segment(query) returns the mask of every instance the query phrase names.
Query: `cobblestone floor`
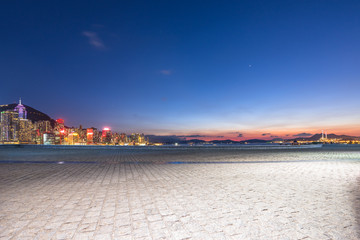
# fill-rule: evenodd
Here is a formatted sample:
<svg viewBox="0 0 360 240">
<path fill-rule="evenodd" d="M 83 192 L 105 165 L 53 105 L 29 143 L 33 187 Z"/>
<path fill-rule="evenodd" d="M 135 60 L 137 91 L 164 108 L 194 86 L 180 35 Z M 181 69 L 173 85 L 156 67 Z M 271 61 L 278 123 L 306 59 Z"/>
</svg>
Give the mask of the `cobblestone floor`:
<svg viewBox="0 0 360 240">
<path fill-rule="evenodd" d="M 87 153 L 68 155 L 64 158 L 65 164 L 39 163 L 0 163 L 0 239 L 359 239 L 360 191 L 360 160 L 360 153 L 355 151 L 348 153 L 348 160 L 342 159 L 343 153 L 338 153 L 339 161 L 334 161 L 335 157 L 327 157 L 317 162 L 286 162 L 286 154 L 276 152 L 271 155 L 272 160 L 284 160 L 284 162 L 254 163 L 241 163 L 242 159 L 252 159 L 247 154 L 245 158 L 240 154 L 223 154 L 221 160 L 236 159 L 239 163 L 215 164 L 161 164 L 168 158 L 182 160 L 181 153 L 177 159 L 176 154 L 153 152 L 140 155 L 124 154 L 119 150 L 96 155 L 97 163 L 80 163 L 92 159 Z M 22 157 L 16 148 L 12 154 L 18 159 L 42 159 L 38 150 L 29 151 Z M 252 152 L 252 158 L 258 160 L 268 160 L 268 153 L 261 155 Z M 209 154 L 194 154 L 194 158 L 198 161 L 209 159 Z M 8 153 L 0 153 L 1 160 L 12 156 Z M 314 158 L 319 160 L 323 154 L 315 151 Z M 150 158 L 152 163 L 134 164 L 142 159 L 145 163 Z M 65 161 L 74 159 L 80 162 L 71 164 Z M 305 152 L 304 159 L 312 153 Z M 186 155 L 190 160 L 192 155 Z"/>
</svg>

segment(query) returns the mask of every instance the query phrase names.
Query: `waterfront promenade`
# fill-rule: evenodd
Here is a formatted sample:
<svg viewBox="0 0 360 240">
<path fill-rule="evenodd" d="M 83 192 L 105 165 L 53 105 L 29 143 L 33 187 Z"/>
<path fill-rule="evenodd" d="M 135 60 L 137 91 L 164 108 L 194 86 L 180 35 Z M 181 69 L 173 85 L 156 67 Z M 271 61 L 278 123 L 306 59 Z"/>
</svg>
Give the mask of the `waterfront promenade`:
<svg viewBox="0 0 360 240">
<path fill-rule="evenodd" d="M 52 148 L 26 146 L 22 147 L 0 147 L 0 239 L 359 239 L 360 205 L 360 147 L 326 147 L 319 149 L 240 149 L 228 147 L 132 148 Z"/>
</svg>

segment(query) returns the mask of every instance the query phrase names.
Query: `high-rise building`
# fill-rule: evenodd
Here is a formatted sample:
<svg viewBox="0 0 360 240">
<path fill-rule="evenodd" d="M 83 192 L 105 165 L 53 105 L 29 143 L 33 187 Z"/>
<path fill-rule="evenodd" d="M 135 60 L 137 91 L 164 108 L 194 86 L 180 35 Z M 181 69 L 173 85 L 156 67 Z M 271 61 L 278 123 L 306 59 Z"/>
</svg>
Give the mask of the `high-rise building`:
<svg viewBox="0 0 360 240">
<path fill-rule="evenodd" d="M 112 135 L 112 143 L 115 145 L 119 145 L 120 141 L 120 134 L 116 132 L 115 131 Z"/>
<path fill-rule="evenodd" d="M 120 136 L 119 143 L 120 145 L 124 145 L 124 144 L 128 143 L 128 138 L 126 134 L 125 133 L 121 133 Z"/>
<path fill-rule="evenodd" d="M 44 144 L 43 134 L 46 133 L 52 133 L 53 131 L 53 129 L 50 121 L 44 120 L 46 121 L 40 121 L 34 122 L 33 127 L 33 138 L 32 142 L 36 143 L 37 144 Z"/>
<path fill-rule="evenodd" d="M 106 127 L 105 127 L 102 132 L 102 137 L 101 135 L 102 143 L 107 144 L 111 144 L 112 138 L 112 134 L 110 128 Z"/>
<path fill-rule="evenodd" d="M 19 119 L 27 119 L 27 113 L 26 108 L 22 105 L 21 101 L 21 97 L 19 100 L 19 104 L 15 107 L 14 111 L 18 112 Z"/>
<path fill-rule="evenodd" d="M 87 139 L 87 144 L 91 144 L 90 145 L 94 143 L 94 129 L 92 128 L 87 128 L 87 135 L 86 133 Z"/>
<path fill-rule="evenodd" d="M 39 121 L 34 123 L 34 130 L 39 130 L 39 132 L 43 133 L 48 132 L 52 132 L 52 128 L 51 123 L 50 121 Z"/>
<path fill-rule="evenodd" d="M 31 121 L 27 119 L 27 112 L 25 107 L 21 103 L 21 98 L 19 104 L 13 109 L 9 109 L 5 111 L 1 112 L 0 123 L 0 142 L 17 143 L 33 143 L 33 125 Z"/>
<path fill-rule="evenodd" d="M 57 119 L 56 121 L 56 125 L 60 128 L 64 128 L 64 120 L 62 119 Z"/>
<path fill-rule="evenodd" d="M 71 145 L 78 145 L 80 143 L 79 134 L 76 132 L 72 132 L 68 134 L 68 144 Z"/>
<path fill-rule="evenodd" d="M 22 143 L 33 143 L 33 135 L 34 133 L 33 128 L 33 124 L 30 120 L 21 118 L 18 119 L 19 123 L 19 129 L 18 134 L 19 142 Z"/>
<path fill-rule="evenodd" d="M 44 133 L 43 136 L 43 144 L 46 145 L 54 145 L 55 143 L 55 135 L 51 133 Z"/>
<path fill-rule="evenodd" d="M 0 143 L 25 143 L 48 144 L 74 144 L 78 145 L 93 144 L 130 145 L 142 145 L 147 143 L 144 134 L 133 133 L 130 137 L 123 133 L 111 132 L 110 128 L 106 127 L 101 131 L 99 131 L 95 128 L 83 128 L 80 124 L 80 128 L 69 128 L 65 126 L 63 119 L 58 119 L 55 121 L 45 114 L 27 105 L 23 105 L 21 99 L 20 99 L 18 104 L 15 103 L 6 105 L 0 105 Z"/>
<path fill-rule="evenodd" d="M 64 144 L 64 140 L 67 134 L 67 132 L 64 125 L 64 120 L 62 119 L 57 119 L 55 125 L 54 131 L 53 132 L 55 135 L 55 144 Z"/>
<path fill-rule="evenodd" d="M 18 112 L 10 110 L 5 111 L 1 112 L 0 121 L 0 141 L 4 143 L 18 142 L 19 140 L 19 127 L 20 129 L 19 122 L 19 117 Z"/>
<path fill-rule="evenodd" d="M 87 140 L 87 129 L 83 129 L 81 125 L 80 126 L 80 127 L 75 129 L 75 132 L 78 133 L 79 137 L 79 143 L 84 144 L 86 144 Z"/>
<path fill-rule="evenodd" d="M 138 140 L 139 144 L 145 144 L 146 143 L 145 136 L 142 132 L 141 134 L 138 134 Z"/>
<path fill-rule="evenodd" d="M 101 135 L 99 131 L 98 132 L 97 128 L 91 127 L 90 130 L 91 128 L 93 133 L 92 135 L 92 139 L 94 144 L 100 143 L 101 141 Z"/>
<path fill-rule="evenodd" d="M 146 144 L 145 136 L 142 132 L 142 134 L 136 133 L 132 133 L 130 137 L 130 143 L 133 145 L 141 145 Z"/>
</svg>

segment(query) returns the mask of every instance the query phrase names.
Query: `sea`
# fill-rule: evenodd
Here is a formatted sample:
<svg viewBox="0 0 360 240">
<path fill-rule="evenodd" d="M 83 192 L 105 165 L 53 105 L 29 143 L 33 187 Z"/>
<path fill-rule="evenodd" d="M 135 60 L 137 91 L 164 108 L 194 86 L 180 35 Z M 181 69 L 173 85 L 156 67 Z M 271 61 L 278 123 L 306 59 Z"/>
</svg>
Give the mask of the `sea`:
<svg viewBox="0 0 360 240">
<path fill-rule="evenodd" d="M 183 145 L 175 146 L 171 145 L 155 146 L 70 146 L 48 145 L 0 145 L 0 163 L 42 163 L 67 164 L 82 163 L 105 164 L 109 163 L 146 164 L 178 164 L 241 163 L 263 162 L 304 161 L 360 161 L 360 145 L 329 144 L 321 145 L 302 145 L 298 146 L 286 145 L 256 144 L 240 145 L 224 145 Z"/>
</svg>

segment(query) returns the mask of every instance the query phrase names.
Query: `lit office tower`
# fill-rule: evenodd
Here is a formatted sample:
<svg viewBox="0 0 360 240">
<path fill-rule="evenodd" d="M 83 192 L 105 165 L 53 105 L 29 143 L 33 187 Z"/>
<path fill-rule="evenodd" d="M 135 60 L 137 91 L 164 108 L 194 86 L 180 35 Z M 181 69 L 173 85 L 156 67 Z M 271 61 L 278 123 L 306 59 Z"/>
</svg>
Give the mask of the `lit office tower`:
<svg viewBox="0 0 360 240">
<path fill-rule="evenodd" d="M 57 119 L 56 122 L 54 131 L 55 137 L 55 144 L 64 144 L 64 139 L 66 135 L 66 132 L 64 124 L 64 120 L 62 119 Z"/>
<path fill-rule="evenodd" d="M 86 134 L 87 144 L 96 144 L 101 142 L 101 136 L 98 130 L 96 129 L 98 128 L 90 127 L 92 128 L 87 128 L 86 130 Z"/>
<path fill-rule="evenodd" d="M 30 120 L 21 118 L 19 118 L 19 130 L 18 134 L 19 142 L 22 143 L 29 143 L 33 142 L 33 124 Z"/>
<path fill-rule="evenodd" d="M 138 135 L 138 140 L 140 144 L 143 144 L 147 141 L 145 141 L 145 136 L 143 133 Z"/>
<path fill-rule="evenodd" d="M 94 136 L 93 139 L 95 144 L 100 143 L 101 141 L 101 137 L 100 132 L 96 129 L 98 128 L 93 128 L 94 135 L 92 136 Z"/>
<path fill-rule="evenodd" d="M 146 143 L 144 134 L 134 133 L 132 133 L 130 137 L 132 143 L 136 145 L 140 144 L 144 144 Z"/>
<path fill-rule="evenodd" d="M 77 132 L 79 133 L 80 141 L 82 144 L 86 144 L 87 142 L 87 129 L 82 129 L 81 125 Z"/>
<path fill-rule="evenodd" d="M 60 129 L 63 129 L 64 127 L 64 120 L 62 119 L 57 119 L 56 122 L 56 127 Z"/>
<path fill-rule="evenodd" d="M 34 123 L 34 127 L 33 127 L 35 134 L 34 132 L 33 138 L 33 142 L 37 144 L 42 144 L 44 143 L 43 139 L 44 133 L 52 133 L 53 129 L 52 130 L 51 122 L 49 121 L 38 121 Z"/>
<path fill-rule="evenodd" d="M 43 136 L 43 144 L 46 145 L 54 145 L 55 143 L 55 135 L 51 133 L 44 133 Z"/>
<path fill-rule="evenodd" d="M 39 130 L 40 133 L 52 132 L 52 128 L 51 123 L 50 121 L 39 121 L 35 123 L 34 124 L 34 128 L 35 130 Z"/>
<path fill-rule="evenodd" d="M 18 142 L 19 138 L 18 134 L 19 130 L 19 125 L 18 116 L 19 118 L 18 112 L 10 110 L 7 110 L 0 113 L 0 141 L 3 142 Z"/>
<path fill-rule="evenodd" d="M 32 133 L 33 127 L 33 125 L 31 121 L 27 119 L 27 112 L 25 106 L 21 104 L 21 99 L 20 97 L 19 103 L 14 109 L 14 113 L 15 111 L 18 115 L 18 130 L 17 134 L 18 140 L 20 143 L 28 143 L 32 142 L 33 138 L 32 136 L 33 132 Z"/>
<path fill-rule="evenodd" d="M 79 135 L 77 132 L 72 132 L 68 134 L 68 144 L 71 145 L 75 145 L 79 144 L 80 140 Z"/>
<path fill-rule="evenodd" d="M 112 140 L 111 140 L 114 145 L 118 145 L 120 140 L 120 134 L 115 132 L 112 134 Z"/>
<path fill-rule="evenodd" d="M 126 134 L 125 133 L 121 133 L 120 135 L 119 144 L 124 145 L 126 143 L 128 143 L 128 139 Z"/>
<path fill-rule="evenodd" d="M 111 143 L 112 135 L 110 128 L 106 127 L 105 127 L 102 132 L 102 143 L 106 144 L 110 144 Z"/>
<path fill-rule="evenodd" d="M 21 99 L 20 97 L 19 104 L 15 107 L 14 111 L 18 112 L 18 115 L 19 119 L 27 119 L 27 113 L 26 108 L 22 105 L 21 100 Z"/>
<path fill-rule="evenodd" d="M 136 134 L 134 133 L 132 133 L 129 137 L 130 142 L 134 144 L 136 143 Z"/>
<path fill-rule="evenodd" d="M 94 142 L 94 129 L 90 128 L 87 128 L 87 144 L 93 144 Z"/>
</svg>

